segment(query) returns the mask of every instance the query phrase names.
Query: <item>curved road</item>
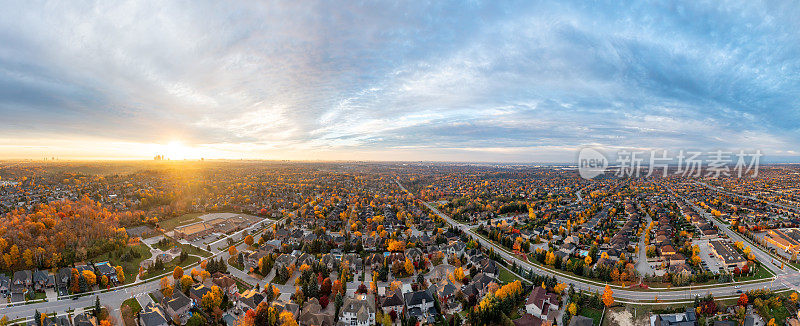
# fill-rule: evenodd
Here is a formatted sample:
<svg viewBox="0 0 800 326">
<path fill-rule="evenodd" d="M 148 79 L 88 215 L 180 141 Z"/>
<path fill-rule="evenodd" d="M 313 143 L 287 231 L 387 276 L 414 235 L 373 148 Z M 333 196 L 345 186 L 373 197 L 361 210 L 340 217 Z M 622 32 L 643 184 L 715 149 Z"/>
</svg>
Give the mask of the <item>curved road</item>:
<svg viewBox="0 0 800 326">
<path fill-rule="evenodd" d="M 768 288 L 773 290 L 800 289 L 800 273 L 794 270 L 790 273 L 784 272 L 776 277 L 767 281 L 726 285 L 722 286 L 710 287 L 697 286 L 676 288 L 668 290 L 629 290 L 616 286 L 612 286 L 615 298 L 622 299 L 628 303 L 645 302 L 652 305 L 654 299 L 670 301 L 693 300 L 695 296 L 704 296 L 711 293 L 715 298 L 732 297 L 738 297 L 737 290 L 744 292 L 751 290 Z M 571 284 L 577 289 L 593 292 L 604 292 L 605 283 L 581 279 L 558 272 L 543 269 L 526 261 L 521 260 L 501 247 L 479 236 L 468 227 L 452 219 L 427 202 L 423 202 L 429 209 L 449 223 L 470 235 L 485 247 L 493 248 L 495 252 L 508 261 L 514 262 L 518 265 L 539 275 L 554 275 L 559 282 Z M 410 194 L 406 188 L 396 180 L 401 189 Z M 754 247 L 754 251 L 761 251 Z"/>
</svg>

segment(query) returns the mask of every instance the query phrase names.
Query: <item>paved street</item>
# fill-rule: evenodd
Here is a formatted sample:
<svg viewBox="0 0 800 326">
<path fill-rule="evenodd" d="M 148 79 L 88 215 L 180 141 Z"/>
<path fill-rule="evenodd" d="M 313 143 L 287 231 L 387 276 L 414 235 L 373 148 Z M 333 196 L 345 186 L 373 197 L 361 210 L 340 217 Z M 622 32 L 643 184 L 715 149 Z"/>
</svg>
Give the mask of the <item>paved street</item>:
<svg viewBox="0 0 800 326">
<path fill-rule="evenodd" d="M 114 317 L 121 323 L 120 307 L 123 301 L 133 297 L 147 296 L 151 292 L 159 289 L 159 283 L 160 277 L 147 282 L 141 282 L 133 286 L 125 287 L 119 287 L 113 291 L 101 293 L 95 293 L 75 299 L 69 298 L 65 298 L 57 301 L 36 303 L 32 304 L 0 305 L 0 316 L 5 315 L 11 320 L 22 318 L 28 319 L 32 318 L 36 310 L 43 313 L 56 313 L 60 315 L 71 309 L 88 307 L 94 305 L 96 296 L 100 298 L 101 304 L 110 308 Z M 212 247 L 215 251 L 210 258 L 216 258 L 221 257 L 226 260 L 230 257 L 227 251 L 228 245 Z M 248 276 L 235 268 L 228 267 L 235 277 Z M 265 219 L 264 224 L 268 226 L 281 221 Z M 183 268 L 188 271 L 200 264 L 196 263 Z M 246 245 L 243 243 L 236 247 L 240 251 L 246 249 Z M 250 230 L 262 224 L 258 223 L 245 230 Z M 282 286 L 279 288 L 282 292 L 290 287 Z M 171 275 L 171 271 L 161 275 L 164 276 Z M 240 236 L 244 230 L 234 234 Z M 261 232 L 257 232 L 254 237 L 260 236 Z M 140 303 L 144 300 L 137 298 Z M 294 291 L 293 286 L 290 291 Z M 150 299 L 144 299 L 145 302 Z"/>
<path fill-rule="evenodd" d="M 706 286 L 678 287 L 669 290 L 635 291 L 623 289 L 613 285 L 614 297 L 620 299 L 631 302 L 642 301 L 651 301 L 655 299 L 671 301 L 686 300 L 693 300 L 695 296 L 703 296 L 711 294 L 718 298 L 723 297 L 734 297 L 738 295 L 737 290 L 745 291 L 768 288 L 774 290 L 788 289 L 800 289 L 800 274 L 792 269 L 791 273 L 784 271 L 773 280 L 749 283 L 743 283 L 712 287 Z M 492 248 L 502 257 L 507 260 L 534 272 L 540 275 L 554 275 L 558 281 L 572 284 L 576 289 L 601 293 L 605 285 L 600 282 L 589 280 L 577 279 L 557 271 L 545 270 L 518 258 L 497 245 L 478 236 L 469 228 L 455 221 L 448 216 L 442 213 L 435 207 L 426 202 L 423 202 L 428 208 L 450 224 L 459 228 L 470 235 L 483 246 Z M 402 190 L 407 191 L 398 181 L 398 183 Z M 755 247 L 753 253 L 760 252 Z M 759 259 L 762 255 L 756 254 Z M 772 265 L 775 268 L 780 269 Z"/>
</svg>

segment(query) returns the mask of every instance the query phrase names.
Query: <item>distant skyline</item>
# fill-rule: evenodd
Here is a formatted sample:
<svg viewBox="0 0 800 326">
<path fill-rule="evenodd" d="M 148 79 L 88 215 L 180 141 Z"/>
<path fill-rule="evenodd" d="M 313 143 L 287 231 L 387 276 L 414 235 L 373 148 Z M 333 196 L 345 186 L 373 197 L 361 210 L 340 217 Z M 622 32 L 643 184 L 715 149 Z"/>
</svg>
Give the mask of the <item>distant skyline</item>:
<svg viewBox="0 0 800 326">
<path fill-rule="evenodd" d="M 800 154 L 800 7 L 794 2 L 719 1 L 675 3 L 632 1 L 562 1 L 304 2 L 117 1 L 21 2 L 3 1 L 0 13 L 0 159 L 151 159 L 158 154 L 175 159 L 368 160 L 494 162 L 572 162 L 580 148 L 629 149 L 762 150 L 766 162 L 797 162 Z"/>
</svg>

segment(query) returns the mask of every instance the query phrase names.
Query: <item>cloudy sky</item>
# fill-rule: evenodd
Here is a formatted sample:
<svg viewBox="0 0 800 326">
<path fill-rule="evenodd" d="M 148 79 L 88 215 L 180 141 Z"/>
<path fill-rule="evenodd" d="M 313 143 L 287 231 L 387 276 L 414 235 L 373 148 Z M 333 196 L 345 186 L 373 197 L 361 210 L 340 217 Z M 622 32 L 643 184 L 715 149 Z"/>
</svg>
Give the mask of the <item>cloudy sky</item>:
<svg viewBox="0 0 800 326">
<path fill-rule="evenodd" d="M 800 138 L 800 7 L 790 1 L 762 3 L 751 1 L 624 2 L 510 1 L 275 2 L 201 1 L 53 1 L 0 1 L 0 158 L 149 158 L 158 153 L 179 157 L 349 160 L 571 161 L 581 146 L 645 149 L 760 149 L 769 155 L 797 155 Z"/>
</svg>

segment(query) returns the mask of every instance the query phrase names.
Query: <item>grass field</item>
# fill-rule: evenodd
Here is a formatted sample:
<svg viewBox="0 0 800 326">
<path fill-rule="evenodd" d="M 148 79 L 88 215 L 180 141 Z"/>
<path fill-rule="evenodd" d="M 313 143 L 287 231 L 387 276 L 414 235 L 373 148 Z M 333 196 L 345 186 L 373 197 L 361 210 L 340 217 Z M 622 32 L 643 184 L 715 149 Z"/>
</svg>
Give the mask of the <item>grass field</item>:
<svg viewBox="0 0 800 326">
<path fill-rule="evenodd" d="M 500 281 L 504 283 L 508 283 L 513 282 L 518 280 L 521 281 L 525 281 L 520 278 L 512 273 L 505 267 L 499 264 L 496 265 L 499 267 L 498 277 Z"/>
<path fill-rule="evenodd" d="M 159 275 L 163 274 L 169 271 L 173 271 L 177 265 L 177 257 L 176 260 L 172 262 L 165 264 L 163 269 L 145 272 L 145 273 L 142 279 L 148 279 L 153 277 Z M 193 256 L 189 256 L 187 259 L 179 264 L 182 268 L 192 264 L 199 262 L 200 258 Z"/>
<path fill-rule="evenodd" d="M 124 301 L 121 306 L 127 306 L 131 308 L 131 312 L 135 315 L 142 309 L 136 298 L 131 298 Z"/>
<path fill-rule="evenodd" d="M 183 225 L 201 221 L 200 216 L 204 215 L 204 213 L 190 213 L 184 215 L 164 220 L 159 221 L 159 226 L 166 231 L 172 231 L 175 227 Z"/>
<path fill-rule="evenodd" d="M 165 251 L 170 249 L 175 246 L 179 246 L 182 250 L 188 254 L 206 257 L 210 256 L 211 254 L 205 250 L 196 247 L 188 244 L 184 244 L 180 243 L 172 238 L 165 236 L 165 240 L 166 239 L 170 241 L 168 243 L 162 244 L 157 243 L 153 245 L 154 247 Z"/>
<path fill-rule="evenodd" d="M 751 276 L 735 277 L 735 281 L 740 281 L 738 282 L 745 281 L 754 280 L 768 278 L 773 276 L 773 274 L 766 267 L 762 266 L 758 266 L 757 268 L 756 266 L 756 271 Z"/>
<path fill-rule="evenodd" d="M 581 307 L 578 311 L 578 315 L 584 316 L 587 317 L 592 318 L 594 322 L 593 325 L 600 325 L 603 312 L 602 310 L 588 307 Z"/>
<path fill-rule="evenodd" d="M 151 257 L 152 255 L 148 247 L 143 244 L 140 244 L 129 247 L 141 255 L 140 257 L 126 261 L 121 260 L 115 253 L 105 253 L 95 258 L 96 261 L 109 261 L 113 267 L 118 265 L 122 266 L 125 274 L 125 284 L 133 283 L 139 271 L 139 265 L 142 261 Z"/>
</svg>

